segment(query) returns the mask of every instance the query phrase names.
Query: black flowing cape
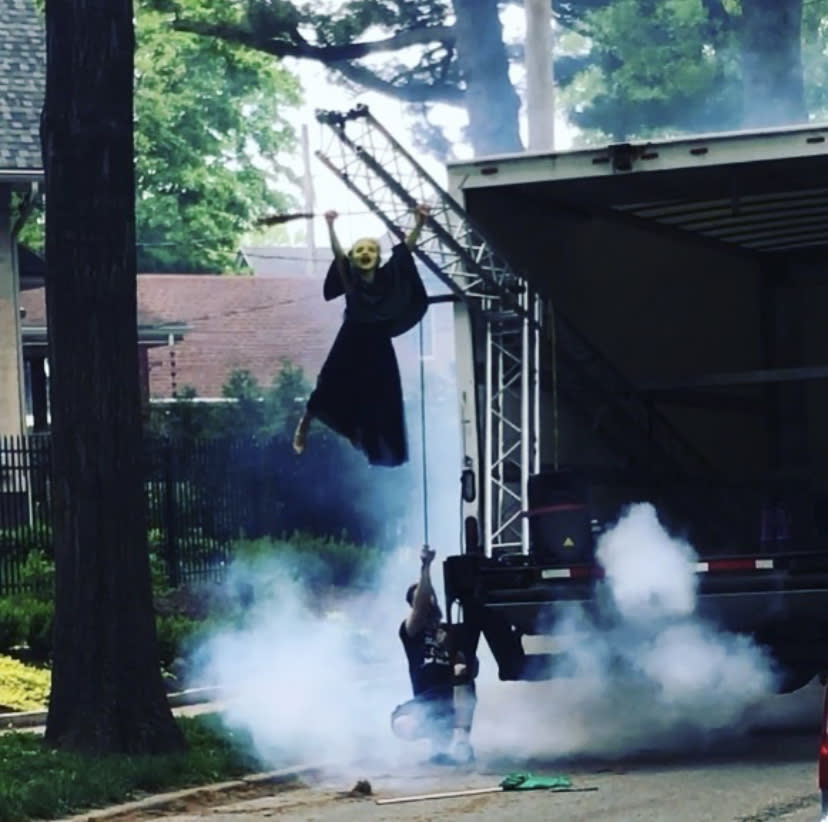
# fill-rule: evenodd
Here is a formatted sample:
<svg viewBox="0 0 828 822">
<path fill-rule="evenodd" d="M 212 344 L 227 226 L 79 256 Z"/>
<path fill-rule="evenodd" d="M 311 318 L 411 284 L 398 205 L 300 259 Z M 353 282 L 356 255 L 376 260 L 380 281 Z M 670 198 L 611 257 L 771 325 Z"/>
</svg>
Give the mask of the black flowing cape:
<svg viewBox="0 0 828 822">
<path fill-rule="evenodd" d="M 384 323 L 390 337 L 399 336 L 414 327 L 423 317 L 427 309 L 427 295 L 410 250 L 403 242 L 394 246 L 388 262 L 377 268 L 373 282 L 369 284 L 361 281 L 358 272 L 347 272 L 356 284 L 352 293 L 346 296 L 346 317 L 360 323 Z M 335 260 L 329 268 L 324 285 L 324 298 L 328 301 L 345 293 L 338 265 Z"/>
<path fill-rule="evenodd" d="M 422 319 L 427 308 L 427 297 L 409 249 L 403 243 L 394 247 L 390 260 L 378 268 L 372 283 L 364 283 L 354 274 L 355 287 L 347 296 L 343 323 L 322 368 L 308 403 L 309 412 L 364 452 L 372 465 L 396 466 L 408 461 L 408 451 L 400 376 L 392 339 L 413 327 Z M 323 291 L 326 301 L 345 294 L 336 260 L 327 273 Z"/>
</svg>

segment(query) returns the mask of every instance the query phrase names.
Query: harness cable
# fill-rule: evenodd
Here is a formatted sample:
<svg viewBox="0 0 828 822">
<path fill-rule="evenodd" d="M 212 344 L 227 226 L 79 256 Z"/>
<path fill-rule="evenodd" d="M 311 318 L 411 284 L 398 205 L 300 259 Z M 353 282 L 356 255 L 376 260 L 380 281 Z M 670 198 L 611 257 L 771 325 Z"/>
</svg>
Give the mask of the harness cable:
<svg viewBox="0 0 828 822">
<path fill-rule="evenodd" d="M 424 354 L 424 342 L 423 325 L 422 319 L 418 325 L 419 333 L 419 360 L 420 382 L 421 448 L 423 495 L 423 513 L 424 547 L 428 548 L 429 544 L 428 492 L 426 441 L 425 383 Z"/>
</svg>

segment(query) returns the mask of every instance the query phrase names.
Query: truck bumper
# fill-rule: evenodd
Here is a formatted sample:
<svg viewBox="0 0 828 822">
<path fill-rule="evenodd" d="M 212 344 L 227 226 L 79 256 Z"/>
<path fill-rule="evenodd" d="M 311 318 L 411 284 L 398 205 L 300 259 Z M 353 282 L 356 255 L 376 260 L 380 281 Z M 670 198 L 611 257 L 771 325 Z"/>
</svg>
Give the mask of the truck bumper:
<svg viewBox="0 0 828 822">
<path fill-rule="evenodd" d="M 699 593 L 696 605 L 696 614 L 715 623 L 725 630 L 741 633 L 753 633 L 764 624 L 790 620 L 803 624 L 824 623 L 828 630 L 828 588 L 790 591 L 743 591 Z M 611 612 L 611 606 L 605 597 L 581 585 L 561 592 L 555 597 L 552 591 L 544 591 L 542 595 L 525 592 L 521 596 L 514 592 L 491 592 L 486 601 L 486 607 L 501 612 L 509 622 L 519 627 L 524 634 L 548 633 L 560 619 L 572 613 L 573 608 L 578 608 L 600 622 Z"/>
<path fill-rule="evenodd" d="M 708 592 L 698 592 L 696 614 L 726 630 L 741 633 L 754 633 L 765 625 L 791 621 L 807 627 L 823 625 L 828 632 L 828 587 L 793 590 L 743 590 Z M 485 603 L 486 607 L 496 610 L 524 633 L 537 634 L 554 631 L 554 626 L 576 608 L 600 623 L 611 615 L 612 607 L 607 597 L 593 587 L 582 585 L 574 585 L 563 589 L 559 586 L 542 591 L 489 591 Z"/>
</svg>

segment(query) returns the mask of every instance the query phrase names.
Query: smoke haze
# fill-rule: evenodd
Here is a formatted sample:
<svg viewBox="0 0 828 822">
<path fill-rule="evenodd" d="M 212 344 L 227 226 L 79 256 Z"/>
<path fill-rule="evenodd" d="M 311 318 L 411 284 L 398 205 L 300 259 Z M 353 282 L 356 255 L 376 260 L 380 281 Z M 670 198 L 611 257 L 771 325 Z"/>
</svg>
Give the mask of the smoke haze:
<svg viewBox="0 0 828 822">
<path fill-rule="evenodd" d="M 471 737 L 479 759 L 502 755 L 519 760 L 565 756 L 618 756 L 630 752 L 712 744 L 762 718 L 756 707 L 784 697 L 770 697 L 774 683 L 769 660 L 745 637 L 723 633 L 697 615 L 696 554 L 690 544 L 665 532 L 651 504 L 632 505 L 599 539 L 596 555 L 606 574 L 593 612 L 571 607 L 559 614 L 546 637 L 526 637 L 527 650 L 560 650 L 568 661 L 566 674 L 548 682 L 500 682 L 486 642 L 481 640 L 477 711 Z M 259 754 L 275 766 L 286 762 L 337 763 L 345 769 L 369 761 L 410 774 L 430 753 L 428 742 L 406 742 L 392 736 L 390 711 L 412 695 L 398 628 L 406 613 L 405 590 L 417 577 L 424 531 L 422 482 L 418 483 L 408 504 L 409 515 L 400 538 L 370 591 L 355 591 L 323 599 L 309 595 L 278 556 L 253 564 L 235 563 L 227 585 L 253 591 L 253 601 L 242 626 L 219 632 L 200 650 L 196 680 L 227 689 L 226 723 L 250 731 Z M 448 368 L 426 385 L 426 403 L 419 406 L 419 373 L 404 374 L 412 471 L 422 471 L 421 414 L 425 414 L 429 521 L 432 546 L 439 552 L 433 570 L 435 590 L 442 596 L 441 559 L 459 550 L 459 431 L 446 422 L 454 408 L 455 387 Z M 377 511 L 391 511 L 390 487 L 380 470 L 365 504 Z M 432 306 L 430 313 L 438 351 L 440 327 L 451 337 L 450 306 Z M 536 649 L 529 644 L 540 642 L 553 647 Z"/>
<path fill-rule="evenodd" d="M 743 732 L 751 710 L 774 690 L 769 660 L 745 637 L 722 633 L 696 616 L 694 556 L 691 546 L 664 533 L 650 504 L 632 506 L 600 540 L 597 553 L 607 573 L 600 617 L 572 608 L 556 623 L 552 643 L 566 653 L 574 668 L 565 677 L 541 683 L 499 682 L 488 650 L 482 641 L 477 713 L 471 738 L 480 758 L 502 755 L 517 759 L 579 755 L 617 756 L 623 753 L 709 744 L 723 733 Z M 428 748 L 393 737 L 388 718 L 395 705 L 411 697 L 405 659 L 396 631 L 405 614 L 404 592 L 418 566 L 418 544 L 391 553 L 375 590 L 324 603 L 311 600 L 274 560 L 263 565 L 234 567 L 230 584 L 252 584 L 256 597 L 244 628 L 218 634 L 202 650 L 199 680 L 224 687 L 231 695 L 225 715 L 228 725 L 250 730 L 259 753 L 275 764 L 286 759 L 351 765 L 368 760 L 410 769 L 426 758 Z"/>
<path fill-rule="evenodd" d="M 600 594 L 604 606 L 597 617 L 573 608 L 556 624 L 553 635 L 557 649 L 566 653 L 572 671 L 558 681 L 537 683 L 483 683 L 476 732 L 496 752 L 509 755 L 542 756 L 567 754 L 613 756 L 652 749 L 680 749 L 714 742 L 717 734 L 743 732 L 748 711 L 774 692 L 774 678 L 769 659 L 746 637 L 722 632 L 696 615 L 695 554 L 687 543 L 665 533 L 651 504 L 634 505 L 599 540 L 597 555 L 606 572 L 606 584 Z M 510 717 L 508 724 L 498 720 L 498 715 Z"/>
<path fill-rule="evenodd" d="M 280 566 L 277 559 L 254 565 L 238 565 L 232 569 L 229 585 L 251 585 L 255 599 L 243 627 L 215 635 L 198 654 L 197 679 L 227 688 L 229 696 L 224 717 L 228 725 L 250 731 L 259 754 L 273 763 L 286 759 L 347 764 L 368 754 L 387 757 L 395 754 L 388 716 L 395 705 L 408 697 L 407 672 L 401 662 L 395 628 L 405 605 L 402 593 L 411 580 L 411 567 L 416 568 L 418 550 L 401 550 L 390 558 L 375 593 L 351 595 L 346 601 L 315 602 Z"/>
</svg>

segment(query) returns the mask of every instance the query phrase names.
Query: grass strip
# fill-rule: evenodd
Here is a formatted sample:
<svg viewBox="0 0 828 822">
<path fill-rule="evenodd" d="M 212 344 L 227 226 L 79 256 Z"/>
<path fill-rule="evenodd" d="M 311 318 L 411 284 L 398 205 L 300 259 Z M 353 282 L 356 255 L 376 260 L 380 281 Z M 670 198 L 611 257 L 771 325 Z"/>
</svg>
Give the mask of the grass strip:
<svg viewBox="0 0 828 822">
<path fill-rule="evenodd" d="M 252 744 L 247 734 L 225 728 L 216 714 L 176 718 L 186 736 L 189 750 L 185 753 L 149 756 L 111 755 L 103 757 L 89 757 L 52 749 L 45 744 L 42 736 L 29 732 L 0 734 L 0 820 L 7 822 L 27 822 L 34 819 L 52 819 L 137 798 L 149 794 L 230 780 L 274 766 L 272 761 L 266 765 L 251 754 Z"/>
</svg>

